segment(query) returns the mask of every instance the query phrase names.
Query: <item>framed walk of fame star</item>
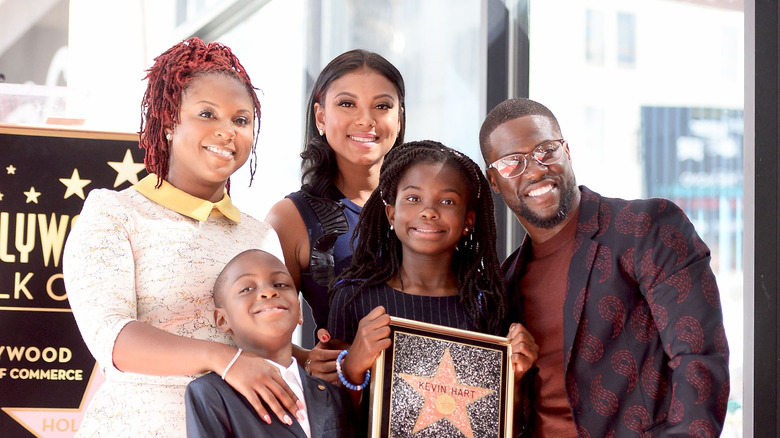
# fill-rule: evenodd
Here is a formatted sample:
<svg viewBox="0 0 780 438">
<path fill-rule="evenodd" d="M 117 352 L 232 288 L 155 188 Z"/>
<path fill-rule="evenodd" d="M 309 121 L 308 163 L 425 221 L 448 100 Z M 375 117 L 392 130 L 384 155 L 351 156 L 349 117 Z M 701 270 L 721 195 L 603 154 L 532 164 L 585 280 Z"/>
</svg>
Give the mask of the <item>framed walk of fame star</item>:
<svg viewBox="0 0 780 438">
<path fill-rule="evenodd" d="M 449 437 L 484 438 L 488 437 L 511 438 L 514 376 L 511 361 L 510 339 L 394 317 L 390 317 L 391 345 L 378 358 L 372 372 L 370 437 L 406 438 Z"/>
</svg>

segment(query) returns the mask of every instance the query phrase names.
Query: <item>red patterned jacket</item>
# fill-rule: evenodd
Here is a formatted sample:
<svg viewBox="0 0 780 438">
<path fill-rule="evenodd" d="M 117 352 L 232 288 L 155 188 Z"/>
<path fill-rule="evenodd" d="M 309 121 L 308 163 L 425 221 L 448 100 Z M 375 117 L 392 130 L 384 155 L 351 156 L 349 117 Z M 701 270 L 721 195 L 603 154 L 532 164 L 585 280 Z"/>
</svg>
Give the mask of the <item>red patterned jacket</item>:
<svg viewBox="0 0 780 438">
<path fill-rule="evenodd" d="M 729 392 L 728 347 L 724 329 L 718 288 L 710 264 L 710 252 L 683 211 L 669 200 L 655 199 L 629 201 L 603 197 L 581 185 L 581 204 L 563 311 L 566 390 L 579 437 L 642 437 L 675 436 L 718 437 L 722 428 Z M 503 268 L 510 301 L 510 320 L 523 321 L 523 298 L 517 286 L 532 247 L 527 236 L 522 246 L 505 261 Z M 528 432 L 533 426 L 529 421 L 533 395 L 529 393 L 530 382 L 522 382 L 524 409 L 517 414 L 521 419 L 515 430 Z M 535 373 L 529 373 L 524 379 L 532 379 Z"/>
</svg>

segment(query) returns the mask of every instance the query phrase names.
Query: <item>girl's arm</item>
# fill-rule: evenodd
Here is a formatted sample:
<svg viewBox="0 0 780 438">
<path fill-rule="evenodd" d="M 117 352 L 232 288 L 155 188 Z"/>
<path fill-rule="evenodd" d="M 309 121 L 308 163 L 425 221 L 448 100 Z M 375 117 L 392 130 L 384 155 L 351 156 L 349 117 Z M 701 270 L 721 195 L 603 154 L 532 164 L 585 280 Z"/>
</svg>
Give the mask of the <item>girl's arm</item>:
<svg viewBox="0 0 780 438">
<path fill-rule="evenodd" d="M 390 317 L 383 306 L 378 306 L 360 320 L 353 343 L 348 347 L 348 352 L 341 362 L 343 377 L 349 382 L 357 386 L 364 382 L 367 373 L 383 350 L 390 346 L 391 342 L 389 338 L 390 332 Z M 359 406 L 363 391 L 350 390 L 354 406 Z"/>
<path fill-rule="evenodd" d="M 510 327 L 507 337 L 511 339 L 511 344 L 512 354 L 511 359 L 514 369 L 514 373 L 515 381 L 519 381 L 528 370 L 530 370 L 538 358 L 539 347 L 535 342 L 533 337 L 523 325 L 518 323 L 513 323 Z"/>
<path fill-rule="evenodd" d="M 341 364 L 344 376 L 348 381 L 358 385 L 364 381 L 366 372 L 370 369 L 383 350 L 391 345 L 389 324 L 391 319 L 383 306 L 378 306 L 360 320 L 355 338 Z"/>
</svg>

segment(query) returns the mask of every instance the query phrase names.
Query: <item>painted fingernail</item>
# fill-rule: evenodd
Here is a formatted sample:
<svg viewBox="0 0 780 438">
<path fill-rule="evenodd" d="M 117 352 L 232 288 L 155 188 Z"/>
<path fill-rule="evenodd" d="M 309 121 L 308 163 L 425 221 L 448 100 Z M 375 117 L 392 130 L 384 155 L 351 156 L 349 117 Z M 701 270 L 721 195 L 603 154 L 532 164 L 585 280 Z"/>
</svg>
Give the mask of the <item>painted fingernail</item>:
<svg viewBox="0 0 780 438">
<path fill-rule="evenodd" d="M 328 342 L 330 339 L 330 335 L 326 333 L 322 335 L 322 341 L 324 342 Z"/>
<path fill-rule="evenodd" d="M 284 418 L 284 422 L 289 425 L 292 425 L 292 419 L 287 415 L 285 415 Z"/>
<path fill-rule="evenodd" d="M 299 410 L 303 411 L 306 407 L 304 403 L 300 400 L 296 400 L 298 401 L 296 403 Z"/>
<path fill-rule="evenodd" d="M 263 418 L 263 419 L 267 424 L 271 424 L 272 421 L 270 416 L 266 414 Z"/>
</svg>

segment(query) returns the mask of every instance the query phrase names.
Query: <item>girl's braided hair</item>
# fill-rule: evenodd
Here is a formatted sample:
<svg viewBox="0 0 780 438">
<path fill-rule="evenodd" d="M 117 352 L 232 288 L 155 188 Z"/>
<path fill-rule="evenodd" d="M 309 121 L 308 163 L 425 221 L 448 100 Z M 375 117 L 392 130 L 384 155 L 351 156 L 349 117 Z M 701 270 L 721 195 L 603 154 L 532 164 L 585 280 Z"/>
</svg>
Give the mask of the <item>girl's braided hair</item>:
<svg viewBox="0 0 780 438">
<path fill-rule="evenodd" d="M 170 153 L 165 131 L 165 127 L 172 127 L 180 121 L 180 110 L 182 94 L 196 77 L 207 74 L 221 74 L 235 78 L 244 84 L 254 104 L 254 125 L 256 130 L 250 158 L 250 185 L 255 173 L 257 162 L 256 147 L 260 126 L 261 107 L 256 91 L 246 71 L 230 48 L 220 43 L 214 42 L 207 44 L 195 36 L 175 45 L 157 57 L 144 79 L 148 80 L 147 87 L 142 100 L 142 115 L 139 133 L 140 141 L 139 146 L 146 150 L 144 160 L 146 171 L 158 175 L 157 188 L 168 175 L 168 165 Z"/>
<path fill-rule="evenodd" d="M 468 187 L 467 211 L 474 211 L 476 215 L 473 231 L 460 239 L 456 246 L 451 266 L 459 282 L 458 291 L 459 301 L 478 328 L 489 333 L 496 333 L 500 330 L 506 311 L 505 297 L 499 262 L 495 248 L 496 232 L 494 217 L 494 207 L 489 184 L 478 165 L 467 156 L 436 141 L 425 140 L 406 143 L 390 150 L 385 157 L 380 173 L 379 185 L 363 207 L 352 241 L 354 250 L 350 266 L 343 271 L 333 284 L 345 281 L 359 284 L 349 302 L 365 287 L 384 284 L 399 272 L 402 259 L 401 243 L 389 226 L 384 206 L 395 204 L 399 181 L 413 165 L 424 163 L 442 163 L 459 171 Z"/>
</svg>

